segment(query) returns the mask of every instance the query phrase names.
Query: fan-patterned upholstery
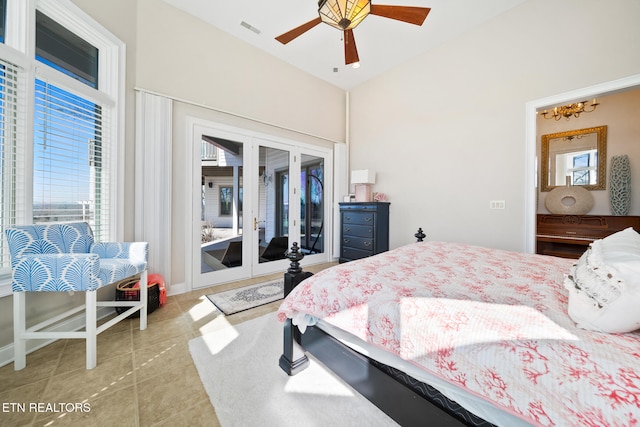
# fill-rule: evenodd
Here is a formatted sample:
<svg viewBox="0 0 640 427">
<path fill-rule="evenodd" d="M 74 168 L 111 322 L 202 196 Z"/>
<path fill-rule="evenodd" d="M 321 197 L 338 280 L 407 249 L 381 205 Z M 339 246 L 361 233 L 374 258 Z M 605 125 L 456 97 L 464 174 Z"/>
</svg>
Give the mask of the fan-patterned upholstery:
<svg viewBox="0 0 640 427">
<path fill-rule="evenodd" d="M 108 242 L 95 244 L 91 227 L 86 223 L 71 223 L 69 224 L 56 224 L 17 226 L 6 230 L 10 253 L 13 273 L 12 287 L 14 292 L 27 291 L 80 291 L 95 290 L 101 287 L 140 273 L 146 269 L 148 246 L 147 242 L 123 243 Z"/>
<path fill-rule="evenodd" d="M 6 236 L 11 257 L 12 285 L 14 300 L 14 326 L 15 370 L 26 367 L 26 339 L 82 338 L 87 340 L 87 370 L 96 366 L 96 338 L 99 333 L 140 309 L 140 330 L 146 329 L 147 293 L 142 291 L 140 301 L 97 301 L 97 289 L 133 276 L 140 275 L 140 289 L 147 289 L 147 274 L 148 242 L 95 242 L 91 227 L 85 222 L 61 224 L 47 224 L 16 226 L 6 229 Z M 79 309 L 75 308 L 64 314 L 71 316 L 84 308 L 86 319 L 85 332 L 50 332 L 46 327 L 60 320 L 60 316 L 26 329 L 26 292 L 85 292 L 85 305 Z M 97 307 L 130 307 L 125 312 L 97 327 Z"/>
</svg>

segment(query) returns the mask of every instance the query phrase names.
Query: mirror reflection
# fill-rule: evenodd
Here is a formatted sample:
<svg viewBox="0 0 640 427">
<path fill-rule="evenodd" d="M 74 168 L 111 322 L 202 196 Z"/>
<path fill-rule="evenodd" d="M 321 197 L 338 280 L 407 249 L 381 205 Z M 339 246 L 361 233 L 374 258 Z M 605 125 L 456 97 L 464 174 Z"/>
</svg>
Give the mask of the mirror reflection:
<svg viewBox="0 0 640 427">
<path fill-rule="evenodd" d="M 606 126 L 597 127 L 561 132 L 542 136 L 541 191 L 549 191 L 556 187 L 569 184 L 583 187 L 590 190 L 604 190 L 606 173 Z"/>
</svg>

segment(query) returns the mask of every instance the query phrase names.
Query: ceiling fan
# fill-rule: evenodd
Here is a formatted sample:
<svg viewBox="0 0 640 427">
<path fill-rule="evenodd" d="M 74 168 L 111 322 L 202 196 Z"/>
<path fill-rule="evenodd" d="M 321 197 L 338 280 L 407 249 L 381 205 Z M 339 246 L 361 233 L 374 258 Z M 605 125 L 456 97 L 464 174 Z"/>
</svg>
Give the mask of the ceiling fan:
<svg viewBox="0 0 640 427">
<path fill-rule="evenodd" d="M 431 8 L 371 4 L 371 0 L 318 0 L 318 17 L 275 38 L 282 44 L 286 44 L 323 22 L 343 31 L 343 35 L 345 54 L 345 65 L 360 62 L 352 30 L 370 14 L 384 17 L 421 26 L 429 13 Z"/>
</svg>

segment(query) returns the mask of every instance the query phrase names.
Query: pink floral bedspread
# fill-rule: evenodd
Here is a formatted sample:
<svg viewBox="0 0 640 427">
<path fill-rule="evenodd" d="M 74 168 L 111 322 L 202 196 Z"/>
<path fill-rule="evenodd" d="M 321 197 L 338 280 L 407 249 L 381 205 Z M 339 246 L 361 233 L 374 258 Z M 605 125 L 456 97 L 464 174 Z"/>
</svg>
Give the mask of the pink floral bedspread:
<svg viewBox="0 0 640 427">
<path fill-rule="evenodd" d="M 617 335 L 585 331 L 577 328 L 567 314 L 568 295 L 563 286 L 564 277 L 573 260 L 489 249 L 461 244 L 424 242 L 412 244 L 372 257 L 340 265 L 323 271 L 302 282 L 284 301 L 278 313 L 280 321 L 305 313 L 325 321 L 390 352 L 513 413 L 534 424 L 548 426 L 637 426 L 640 418 L 640 336 L 639 332 Z"/>
</svg>

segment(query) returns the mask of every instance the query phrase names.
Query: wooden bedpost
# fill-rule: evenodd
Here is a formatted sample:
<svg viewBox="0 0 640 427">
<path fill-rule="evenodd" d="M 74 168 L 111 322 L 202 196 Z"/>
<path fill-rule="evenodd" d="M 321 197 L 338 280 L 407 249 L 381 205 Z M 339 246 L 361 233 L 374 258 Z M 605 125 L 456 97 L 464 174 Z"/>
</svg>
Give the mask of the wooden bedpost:
<svg viewBox="0 0 640 427">
<path fill-rule="evenodd" d="M 287 319 L 284 324 L 284 344 L 283 353 L 279 360 L 279 365 L 288 375 L 292 376 L 303 370 L 309 365 L 309 361 L 302 348 L 299 343 L 301 334 L 298 328 L 293 324 L 291 319 Z M 285 256 L 291 261 L 290 266 L 284 276 L 284 294 L 285 298 L 300 282 L 314 274 L 307 272 L 303 272 L 298 262 L 305 256 L 299 250 L 297 242 L 294 242 L 289 253 Z"/>
<path fill-rule="evenodd" d="M 417 232 L 414 236 L 417 240 L 417 242 L 422 242 L 423 240 L 426 236 L 423 232 L 422 228 L 419 228 Z"/>
</svg>

